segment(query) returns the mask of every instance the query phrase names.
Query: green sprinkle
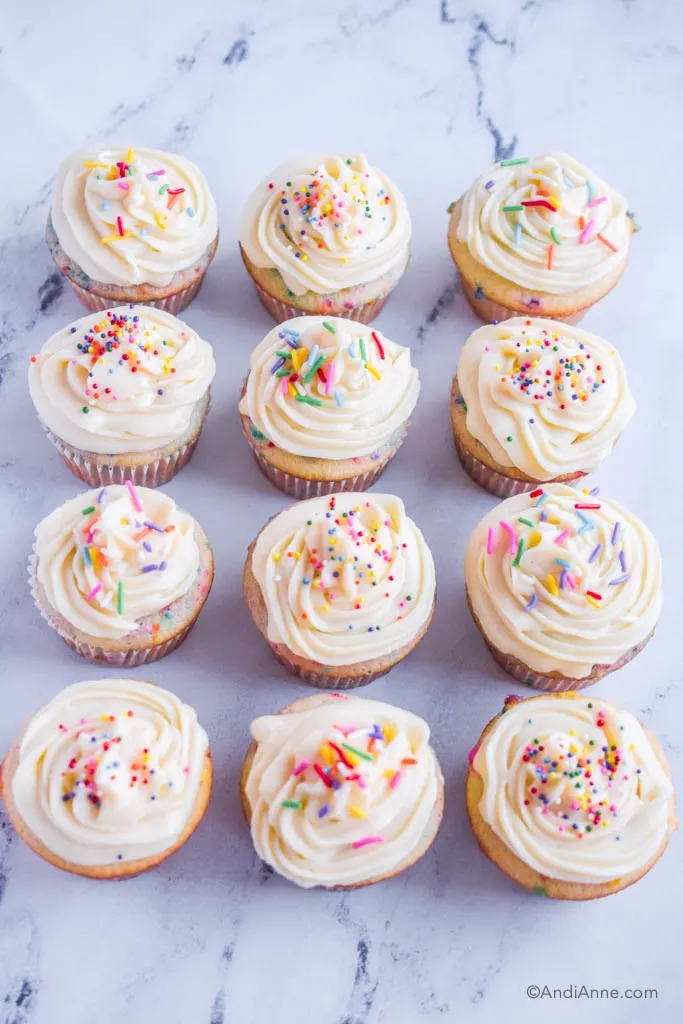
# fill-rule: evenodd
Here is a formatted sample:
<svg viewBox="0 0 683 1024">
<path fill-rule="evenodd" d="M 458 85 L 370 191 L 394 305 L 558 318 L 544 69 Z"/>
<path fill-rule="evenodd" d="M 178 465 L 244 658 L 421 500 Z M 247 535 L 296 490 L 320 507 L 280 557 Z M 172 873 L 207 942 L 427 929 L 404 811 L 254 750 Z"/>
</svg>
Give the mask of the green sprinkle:
<svg viewBox="0 0 683 1024">
<path fill-rule="evenodd" d="M 124 596 L 123 581 L 119 580 L 117 588 L 117 612 L 119 615 L 123 615 L 124 607 Z"/>
<path fill-rule="evenodd" d="M 163 195 L 168 189 L 170 184 L 166 183 L 159 188 L 159 195 Z"/>
<path fill-rule="evenodd" d="M 300 801 L 290 800 L 286 800 L 282 802 L 282 806 L 286 808 L 290 808 L 298 810 L 303 809 L 303 803 Z"/>
<path fill-rule="evenodd" d="M 82 407 L 82 411 L 85 415 L 85 413 L 89 413 L 89 407 L 85 406 Z"/>
<path fill-rule="evenodd" d="M 512 443 L 513 439 L 513 437 L 508 435 L 506 439 L 508 443 Z"/>
<path fill-rule="evenodd" d="M 453 211 L 456 205 L 456 201 L 452 201 L 449 205 L 446 212 L 450 215 Z"/>
<path fill-rule="evenodd" d="M 503 207 L 503 212 L 518 212 L 523 211 L 524 207 L 521 205 L 509 205 Z"/>
<path fill-rule="evenodd" d="M 303 383 L 307 384 L 317 371 L 322 365 L 325 360 L 325 356 L 321 354 L 316 361 L 311 367 L 308 372 L 303 379 Z"/>
<path fill-rule="evenodd" d="M 532 527 L 535 525 L 532 521 L 526 518 L 520 517 L 517 521 L 527 526 Z"/>
<path fill-rule="evenodd" d="M 362 336 L 359 341 L 361 357 L 362 357 L 364 363 L 367 363 L 367 352 L 364 338 Z"/>
<path fill-rule="evenodd" d="M 532 892 L 537 895 L 545 897 L 549 896 L 545 888 L 541 886 L 532 886 Z"/>
<path fill-rule="evenodd" d="M 555 244 L 560 245 L 562 244 L 558 234 L 555 227 L 550 227 L 550 234 Z"/>
<path fill-rule="evenodd" d="M 522 537 L 519 542 L 517 553 L 515 558 L 513 561 L 513 566 L 518 566 L 521 558 L 523 554 L 525 546 L 525 541 Z"/>
<path fill-rule="evenodd" d="M 311 405 L 317 406 L 319 407 L 323 405 L 322 401 L 307 395 L 296 395 L 295 398 L 296 401 Z"/>
<path fill-rule="evenodd" d="M 287 359 L 291 358 L 291 350 L 277 350 L 276 355 L 282 358 Z"/>
<path fill-rule="evenodd" d="M 284 368 L 275 373 L 276 378 L 281 378 L 290 375 L 292 369 Z"/>
<path fill-rule="evenodd" d="M 322 321 L 322 326 L 331 333 L 336 334 L 337 332 L 335 327 L 329 323 L 325 321 Z"/>
<path fill-rule="evenodd" d="M 82 514 L 84 515 L 88 515 L 95 511 L 95 506 L 89 506 L 89 507 L 82 509 Z"/>
<path fill-rule="evenodd" d="M 500 161 L 500 166 L 503 167 L 519 165 L 529 162 L 529 158 L 524 158 L 521 157 L 517 158 L 513 158 L 507 159 Z"/>
<path fill-rule="evenodd" d="M 344 748 L 359 757 L 368 761 L 374 761 L 374 758 L 369 754 L 345 742 L 340 745 Z"/>
</svg>

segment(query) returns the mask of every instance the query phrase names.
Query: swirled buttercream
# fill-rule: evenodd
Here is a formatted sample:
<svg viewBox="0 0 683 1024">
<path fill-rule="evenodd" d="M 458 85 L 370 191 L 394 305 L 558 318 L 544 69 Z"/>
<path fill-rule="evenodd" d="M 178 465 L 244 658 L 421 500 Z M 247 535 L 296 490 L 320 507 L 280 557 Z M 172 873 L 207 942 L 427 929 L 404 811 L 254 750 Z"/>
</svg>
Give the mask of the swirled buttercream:
<svg viewBox="0 0 683 1024">
<path fill-rule="evenodd" d="M 661 560 L 657 543 L 645 525 L 633 514 L 612 501 L 559 484 L 549 484 L 528 494 L 521 494 L 504 501 L 485 516 L 470 537 L 465 558 L 466 586 L 474 613 L 487 639 L 499 650 L 541 673 L 557 671 L 569 679 L 589 676 L 594 665 L 613 665 L 633 648 L 643 643 L 654 629 L 661 609 Z"/>
<path fill-rule="evenodd" d="M 168 285 L 176 272 L 192 266 L 215 240 L 218 230 L 217 209 L 206 179 L 196 166 L 185 157 L 152 149 L 115 148 L 96 151 L 83 150 L 72 153 L 61 165 L 54 188 L 51 211 L 52 222 L 61 247 L 94 281 L 116 285 Z"/>
<path fill-rule="evenodd" d="M 64 689 L 31 720 L 20 742 L 18 762 L 12 781 L 12 795 L 18 813 L 35 836 L 53 853 L 77 865 L 102 865 L 158 855 L 178 841 L 193 815 L 208 743 L 207 735 L 197 721 L 195 711 L 165 689 L 134 679 L 102 679 L 78 683 Z"/>
<path fill-rule="evenodd" d="M 341 318 L 308 316 L 294 319 L 272 330 L 253 352 L 245 393 L 240 403 L 240 410 L 263 435 L 281 449 L 296 455 L 329 459 L 344 459 L 370 454 L 385 445 L 407 421 L 417 401 L 419 386 L 417 370 L 411 366 L 409 349 L 392 342 L 370 327 Z"/>
<path fill-rule="evenodd" d="M 186 594 L 195 580 L 199 564 L 199 554 L 192 517 L 180 510 L 169 496 L 159 491 L 125 484 L 89 491 L 64 504 L 40 522 L 35 531 L 36 576 L 50 606 L 76 628 L 91 636 L 118 639 L 136 630 L 139 620 L 169 605 Z"/>
<path fill-rule="evenodd" d="M 435 812 L 442 782 L 438 763 L 429 742 L 429 726 L 418 716 L 393 706 L 364 698 L 330 699 L 318 706 L 255 719 L 251 728 L 257 746 L 246 783 L 246 794 L 251 816 L 251 832 L 257 855 L 283 876 L 303 887 L 357 885 L 389 875 L 404 865 L 427 844 L 430 828 L 436 829 Z"/>
<path fill-rule="evenodd" d="M 291 293 L 298 296 L 310 291 L 320 294 L 331 293 L 371 281 L 400 269 L 407 259 L 411 222 L 403 195 L 382 171 L 372 167 L 362 154 L 346 157 L 332 156 L 298 160 L 279 166 L 257 188 L 247 202 L 240 224 L 240 243 L 249 260 L 258 268 L 277 268 Z"/>
<path fill-rule="evenodd" d="M 252 569 L 267 608 L 267 635 L 270 642 L 283 644 L 297 655 L 324 665 L 352 665 L 394 652 L 415 639 L 430 618 L 435 595 L 435 576 L 432 555 L 419 529 L 406 515 L 402 500 L 389 495 L 346 493 L 302 501 L 274 517 L 261 531 L 252 554 Z"/>
<path fill-rule="evenodd" d="M 628 218 L 626 201 L 591 170 L 567 154 L 557 152 L 530 158 L 512 158 L 493 165 L 480 176 L 465 194 L 456 236 L 478 262 L 502 277 L 523 287 L 558 295 L 573 292 L 600 280 L 621 265 L 627 256 L 632 226 Z"/>
<path fill-rule="evenodd" d="M 575 327 L 548 320 L 519 317 L 477 329 L 467 340 L 459 357 L 457 380 L 467 411 L 467 429 L 488 451 L 500 466 L 512 466 L 534 479 L 541 481 L 580 471 L 589 472 L 608 454 L 635 410 L 622 361 L 612 346 L 601 338 Z"/>
<path fill-rule="evenodd" d="M 118 454 L 163 448 L 188 432 L 197 404 L 204 398 L 216 371 L 212 346 L 200 338 L 190 327 L 167 312 L 148 306 L 128 306 L 86 316 L 55 334 L 31 361 L 29 371 L 29 390 L 41 420 L 59 439 L 84 450 L 101 454 Z"/>
<path fill-rule="evenodd" d="M 511 703 L 486 734 L 473 759 L 473 767 L 484 783 L 479 808 L 482 817 L 508 848 L 529 867 L 550 878 L 573 883 L 596 884 L 615 881 L 646 868 L 657 853 L 669 832 L 673 795 L 673 787 L 641 723 L 631 714 L 602 699 L 567 693 Z"/>
</svg>

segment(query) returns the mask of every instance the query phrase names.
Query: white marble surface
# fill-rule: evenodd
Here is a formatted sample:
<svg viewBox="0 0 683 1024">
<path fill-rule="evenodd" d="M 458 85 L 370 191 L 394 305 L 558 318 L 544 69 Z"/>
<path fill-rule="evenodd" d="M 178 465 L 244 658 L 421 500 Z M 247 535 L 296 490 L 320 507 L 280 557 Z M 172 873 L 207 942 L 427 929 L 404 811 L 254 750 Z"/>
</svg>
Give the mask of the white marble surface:
<svg viewBox="0 0 683 1024">
<path fill-rule="evenodd" d="M 310 4 L 300 0 L 197 0 L 184 6 L 119 0 L 115 6 L 28 0 L 3 6 L 0 34 L 0 99 L 4 132 L 0 168 L 0 655 L 2 699 L 0 750 L 5 749 L 28 714 L 65 684 L 94 675 L 44 625 L 29 599 L 25 569 L 34 523 L 79 487 L 44 438 L 31 408 L 25 383 L 27 358 L 54 330 L 83 312 L 53 268 L 42 236 L 53 174 L 63 154 L 87 143 L 149 144 L 189 154 L 207 172 L 219 203 L 222 242 L 201 296 L 186 313 L 189 322 L 215 344 L 219 366 L 213 408 L 198 453 L 168 490 L 201 520 L 215 544 L 218 580 L 191 639 L 148 674 L 195 705 L 211 737 L 217 778 L 209 814 L 197 835 L 162 868 L 119 886 L 59 874 L 16 841 L 5 823 L 0 834 L 0 1016 L 1 1024 L 263 1024 L 416 1024 L 423 1021 L 559 1020 L 680 1021 L 680 839 L 638 887 L 592 904 L 562 904 L 528 896 L 479 854 L 466 821 L 463 796 L 466 753 L 511 686 L 489 657 L 464 607 L 462 560 L 466 537 L 492 500 L 464 477 L 453 451 L 447 412 L 448 383 L 461 343 L 476 324 L 460 293 L 446 247 L 446 206 L 492 158 L 563 147 L 592 165 L 628 197 L 642 224 L 623 283 L 585 320 L 585 326 L 615 340 L 626 358 L 640 409 L 596 483 L 645 518 L 662 543 L 666 571 L 664 612 L 655 638 L 638 660 L 597 686 L 658 730 L 674 768 L 681 766 L 681 537 L 683 408 L 675 381 L 683 362 L 678 318 L 669 317 L 680 288 L 682 221 L 678 182 L 683 155 L 680 121 L 683 9 L 672 1 L 406 0 Z M 415 219 L 413 262 L 380 322 L 383 331 L 412 347 L 424 388 L 407 443 L 383 479 L 423 527 L 438 560 L 439 604 L 431 631 L 413 657 L 365 693 L 402 704 L 429 719 L 447 780 L 447 812 L 437 843 L 417 867 L 388 883 L 347 895 L 299 890 L 265 871 L 254 856 L 238 804 L 237 775 L 252 719 L 306 692 L 274 663 L 241 604 L 240 581 L 244 551 L 256 528 L 287 500 L 258 474 L 240 433 L 235 403 L 249 351 L 270 326 L 240 265 L 235 236 L 238 211 L 249 190 L 273 164 L 301 151 L 363 149 L 403 187 Z M 659 988 L 657 1003 L 528 1000 L 527 985 Z"/>
</svg>

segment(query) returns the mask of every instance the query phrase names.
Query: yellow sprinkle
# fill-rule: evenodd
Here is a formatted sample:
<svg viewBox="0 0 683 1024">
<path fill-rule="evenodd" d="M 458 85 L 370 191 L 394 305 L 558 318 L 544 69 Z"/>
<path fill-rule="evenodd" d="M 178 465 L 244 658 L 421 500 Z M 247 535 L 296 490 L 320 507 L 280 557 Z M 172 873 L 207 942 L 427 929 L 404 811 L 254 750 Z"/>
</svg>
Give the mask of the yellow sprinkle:
<svg viewBox="0 0 683 1024">
<path fill-rule="evenodd" d="M 587 601 L 593 605 L 595 607 L 599 609 L 600 608 L 600 604 L 596 599 L 589 595 L 585 595 Z"/>
<path fill-rule="evenodd" d="M 495 372 L 500 372 L 500 364 L 496 364 L 494 368 Z"/>
<path fill-rule="evenodd" d="M 289 383 L 288 386 L 289 395 L 292 397 L 296 396 L 297 393 L 295 388 L 294 388 L 293 384 Z"/>
<path fill-rule="evenodd" d="M 301 551 L 297 551 L 294 555 L 295 560 L 300 560 L 302 553 Z"/>
<path fill-rule="evenodd" d="M 298 372 L 300 368 L 308 357 L 308 350 L 303 347 L 301 348 L 292 350 L 291 359 L 292 357 L 292 363 L 295 371 Z"/>
<path fill-rule="evenodd" d="M 126 163 L 130 164 L 134 162 L 135 158 L 135 152 L 133 147 L 130 147 L 127 153 L 126 158 Z"/>
<path fill-rule="evenodd" d="M 542 538 L 539 531 L 534 530 L 530 535 L 527 544 L 527 550 L 534 547 L 541 543 Z"/>
<path fill-rule="evenodd" d="M 565 691 L 567 692 L 558 693 L 553 695 L 554 698 L 565 699 L 578 699 L 579 695 L 576 691 Z"/>
<path fill-rule="evenodd" d="M 552 574 L 548 574 L 547 579 L 547 588 L 553 596 L 557 596 L 559 593 L 559 589 L 556 580 Z"/>
<path fill-rule="evenodd" d="M 390 779 L 393 778 L 393 777 L 395 773 L 393 769 L 388 769 L 383 772 L 383 777 Z"/>
<path fill-rule="evenodd" d="M 87 168 L 107 168 L 111 165 L 103 162 L 91 161 L 87 161 L 82 165 Z"/>
<path fill-rule="evenodd" d="M 551 516 L 547 516 L 547 517 L 546 521 L 552 524 L 553 525 L 560 525 L 560 520 L 556 517 Z"/>
<path fill-rule="evenodd" d="M 280 552 L 275 552 L 272 557 L 275 562 L 279 562 L 280 561 L 282 556 Z"/>
<path fill-rule="evenodd" d="M 329 607 L 326 603 L 325 605 L 321 606 L 321 612 L 327 612 L 329 611 Z"/>
<path fill-rule="evenodd" d="M 321 749 L 321 756 L 322 760 L 329 764 L 334 764 L 337 759 L 337 755 L 336 754 L 329 745 L 325 744 Z"/>
<path fill-rule="evenodd" d="M 603 820 L 602 823 L 602 827 L 608 827 L 609 825 L 609 821 L 607 820 Z"/>
<path fill-rule="evenodd" d="M 100 240 L 102 244 L 110 244 L 114 242 L 119 241 L 127 237 L 131 237 L 131 233 L 126 230 L 122 236 L 118 233 L 103 237 Z"/>
<path fill-rule="evenodd" d="M 389 744 L 396 737 L 397 731 L 395 725 L 388 725 L 381 728 L 384 735 L 386 744 Z"/>
<path fill-rule="evenodd" d="M 371 364 L 366 364 L 367 369 L 377 380 L 381 380 L 381 375 Z"/>
<path fill-rule="evenodd" d="M 569 729 L 569 735 L 574 736 L 576 735 L 576 731 L 575 729 L 571 729 L 570 731 Z"/>
<path fill-rule="evenodd" d="M 162 216 L 159 211 L 155 211 L 154 215 L 157 226 L 162 230 L 166 230 L 166 225 Z"/>
<path fill-rule="evenodd" d="M 358 818 L 365 819 L 367 816 L 366 812 L 360 808 L 356 806 L 348 806 L 349 813 Z"/>
</svg>

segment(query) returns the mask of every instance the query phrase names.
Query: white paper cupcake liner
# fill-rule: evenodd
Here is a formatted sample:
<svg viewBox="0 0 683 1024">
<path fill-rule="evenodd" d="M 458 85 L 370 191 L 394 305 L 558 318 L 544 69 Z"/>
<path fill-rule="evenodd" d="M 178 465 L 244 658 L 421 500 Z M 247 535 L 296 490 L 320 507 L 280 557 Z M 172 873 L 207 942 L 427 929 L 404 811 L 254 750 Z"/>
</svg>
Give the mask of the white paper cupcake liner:
<svg viewBox="0 0 683 1024">
<path fill-rule="evenodd" d="M 474 482 L 489 492 L 502 499 L 530 491 L 544 486 L 544 482 L 518 480 L 491 469 L 483 463 L 464 447 L 455 433 L 454 442 L 459 459 L 463 467 Z M 564 478 L 564 482 L 574 484 L 587 474 L 580 472 Z"/>
<path fill-rule="evenodd" d="M 581 309 L 564 316 L 548 313 L 543 311 L 541 300 L 531 298 L 525 308 L 520 309 L 505 306 L 484 295 L 480 287 L 472 285 L 461 274 L 461 283 L 464 294 L 471 308 L 480 319 L 488 323 L 496 323 L 510 318 L 523 316 L 547 318 L 574 325 L 580 323 L 588 309 Z"/>
<path fill-rule="evenodd" d="M 256 448 L 252 447 L 253 455 L 260 470 L 275 486 L 285 493 L 299 500 L 348 491 L 364 491 L 372 486 L 380 477 L 398 449 L 398 445 L 387 459 L 378 463 L 376 467 L 358 475 L 337 480 L 311 480 L 295 476 L 273 466 Z"/>
<path fill-rule="evenodd" d="M 287 649 L 271 645 L 271 649 L 277 660 L 292 674 L 296 676 L 307 685 L 326 690 L 347 690 L 367 685 L 390 671 L 393 663 L 378 671 L 345 676 L 323 671 L 305 668 L 288 656 Z"/>
<path fill-rule="evenodd" d="M 78 449 L 66 444 L 43 425 L 48 437 L 58 451 L 65 463 L 75 476 L 86 483 L 92 488 L 124 483 L 128 480 L 138 486 L 154 488 L 166 484 L 188 463 L 196 447 L 199 435 L 189 442 L 181 445 L 168 455 L 134 466 L 128 466 L 102 462 L 106 457 Z"/>
<path fill-rule="evenodd" d="M 340 308 L 336 307 L 327 311 L 323 310 L 309 311 L 301 309 L 275 298 L 254 282 L 256 290 L 263 305 L 273 316 L 278 323 L 297 317 L 308 315 L 327 315 L 350 319 L 367 325 L 376 318 L 389 298 L 389 293 L 374 300 L 358 303 L 346 303 Z"/>
<path fill-rule="evenodd" d="M 186 287 L 166 297 L 154 300 L 136 299 L 134 304 L 151 306 L 161 309 L 174 315 L 178 315 L 191 303 L 198 293 L 203 282 L 204 274 Z M 85 289 L 69 278 L 70 283 L 76 295 L 85 306 L 93 312 L 103 311 L 112 308 L 113 303 L 111 297 L 101 296 L 94 291 Z"/>
</svg>

